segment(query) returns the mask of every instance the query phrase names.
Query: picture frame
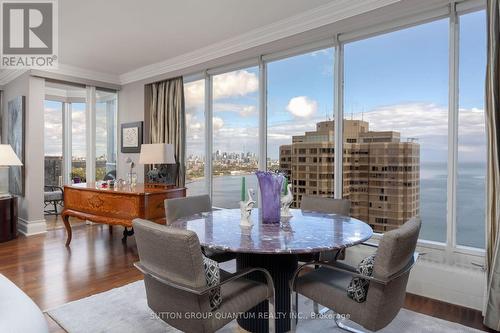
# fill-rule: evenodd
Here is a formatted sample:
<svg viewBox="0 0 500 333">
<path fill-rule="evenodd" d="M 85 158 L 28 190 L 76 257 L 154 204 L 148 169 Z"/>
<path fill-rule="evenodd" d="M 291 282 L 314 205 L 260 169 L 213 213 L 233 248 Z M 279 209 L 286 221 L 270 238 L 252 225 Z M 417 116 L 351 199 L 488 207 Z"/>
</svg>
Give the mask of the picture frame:
<svg viewBox="0 0 500 333">
<path fill-rule="evenodd" d="M 143 120 L 138 122 L 134 122 L 121 124 L 121 153 L 140 153 L 142 142 L 143 144 Z"/>
<path fill-rule="evenodd" d="M 18 157 L 23 164 L 22 166 L 13 166 L 9 167 L 9 193 L 23 197 L 25 194 L 25 116 L 26 100 L 25 96 L 18 96 L 7 102 L 7 128 L 9 128 L 7 135 L 7 141 L 12 147 Z"/>
</svg>

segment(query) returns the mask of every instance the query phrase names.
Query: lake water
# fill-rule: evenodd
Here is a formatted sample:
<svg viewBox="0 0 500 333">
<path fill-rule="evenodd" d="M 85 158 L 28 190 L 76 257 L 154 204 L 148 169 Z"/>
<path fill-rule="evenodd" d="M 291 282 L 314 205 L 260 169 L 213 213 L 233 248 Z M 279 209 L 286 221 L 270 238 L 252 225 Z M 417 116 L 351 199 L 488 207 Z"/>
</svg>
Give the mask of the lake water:
<svg viewBox="0 0 500 333">
<path fill-rule="evenodd" d="M 457 197 L 457 243 L 461 245 L 484 248 L 485 240 L 484 222 L 485 218 L 484 210 L 485 204 L 485 164 L 461 163 L 458 170 Z M 420 195 L 420 208 L 422 220 L 422 228 L 419 238 L 441 242 L 446 242 L 447 180 L 447 165 L 442 163 L 421 164 Z M 238 208 L 241 195 L 241 182 L 242 176 L 229 176 L 218 176 L 213 178 L 214 195 L 213 200 L 214 206 L 226 208 Z M 188 190 L 188 195 L 207 193 L 204 180 L 200 179 L 187 184 Z M 258 183 L 255 175 L 245 175 L 247 188 L 254 188 L 258 194 Z"/>
</svg>

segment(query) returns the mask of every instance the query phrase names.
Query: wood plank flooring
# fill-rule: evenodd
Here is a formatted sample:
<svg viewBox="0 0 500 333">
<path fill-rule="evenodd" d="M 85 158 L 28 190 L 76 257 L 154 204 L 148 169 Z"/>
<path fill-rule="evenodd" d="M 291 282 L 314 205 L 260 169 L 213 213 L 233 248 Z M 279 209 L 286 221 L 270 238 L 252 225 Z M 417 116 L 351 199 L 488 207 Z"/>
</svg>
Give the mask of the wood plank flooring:
<svg viewBox="0 0 500 333">
<path fill-rule="evenodd" d="M 121 242 L 122 228 L 116 226 L 112 233 L 107 225 L 90 225 L 73 220 L 73 238 L 70 248 L 65 247 L 65 229 L 61 227 L 59 218 L 47 217 L 51 230 L 44 234 L 27 237 L 21 236 L 17 239 L 0 245 L 0 273 L 10 279 L 32 298 L 43 311 L 60 305 L 139 280 L 143 277 L 132 265 L 138 259 L 137 250 L 134 237 L 130 237 L 125 245 Z M 481 312 L 414 295 L 408 294 L 404 306 L 411 310 L 458 323 L 478 329 L 488 331 L 482 324 Z M 65 332 L 47 316 L 51 332 Z"/>
</svg>

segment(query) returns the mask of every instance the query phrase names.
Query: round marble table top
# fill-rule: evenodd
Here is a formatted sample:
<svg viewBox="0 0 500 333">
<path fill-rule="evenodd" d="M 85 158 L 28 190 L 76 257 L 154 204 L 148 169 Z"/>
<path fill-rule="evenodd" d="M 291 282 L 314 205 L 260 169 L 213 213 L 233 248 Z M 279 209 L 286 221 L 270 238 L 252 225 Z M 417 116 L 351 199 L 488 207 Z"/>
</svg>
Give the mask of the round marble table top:
<svg viewBox="0 0 500 333">
<path fill-rule="evenodd" d="M 253 210 L 251 218 L 254 224 L 251 228 L 240 226 L 241 213 L 239 209 L 222 209 L 195 215 L 177 220 L 170 226 L 194 231 L 198 235 L 201 245 L 213 249 L 231 252 L 250 253 L 309 253 L 342 248 L 358 244 L 367 240 L 372 236 L 373 231 L 369 225 L 359 220 L 349 217 L 333 214 L 327 214 L 303 211 L 298 209 L 291 209 L 292 217 L 282 218 L 280 223 L 272 224 L 263 224 L 259 222 L 258 208 Z"/>
</svg>

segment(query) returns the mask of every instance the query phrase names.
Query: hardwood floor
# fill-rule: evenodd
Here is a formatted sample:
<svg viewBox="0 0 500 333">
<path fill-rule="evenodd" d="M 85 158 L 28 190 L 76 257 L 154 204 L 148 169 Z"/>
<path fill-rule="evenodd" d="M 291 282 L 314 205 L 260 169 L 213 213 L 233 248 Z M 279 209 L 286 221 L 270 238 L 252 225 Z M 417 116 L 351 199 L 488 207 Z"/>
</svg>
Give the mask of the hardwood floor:
<svg viewBox="0 0 500 333">
<path fill-rule="evenodd" d="M 121 242 L 122 228 L 115 227 L 112 233 L 107 225 L 87 224 L 73 220 L 73 241 L 68 249 L 64 244 L 66 235 L 64 228 L 60 228 L 60 219 L 48 217 L 51 230 L 44 234 L 27 237 L 21 236 L 17 239 L 0 245 L 0 273 L 5 275 L 29 295 L 43 311 L 57 306 L 142 279 L 142 275 L 133 267 L 133 263 L 138 260 L 137 250 L 134 237 L 130 237 L 125 245 Z M 405 303 L 406 308 L 432 316 L 455 322 L 481 330 L 488 331 L 482 324 L 481 312 L 414 295 L 408 294 Z M 65 332 L 50 317 L 46 316 L 51 332 Z"/>
</svg>

